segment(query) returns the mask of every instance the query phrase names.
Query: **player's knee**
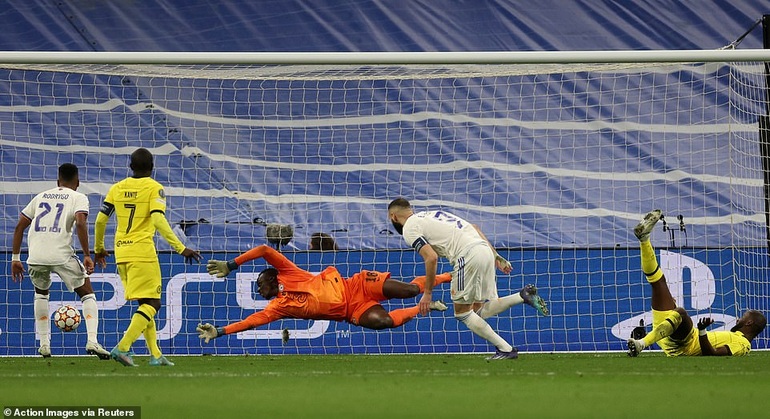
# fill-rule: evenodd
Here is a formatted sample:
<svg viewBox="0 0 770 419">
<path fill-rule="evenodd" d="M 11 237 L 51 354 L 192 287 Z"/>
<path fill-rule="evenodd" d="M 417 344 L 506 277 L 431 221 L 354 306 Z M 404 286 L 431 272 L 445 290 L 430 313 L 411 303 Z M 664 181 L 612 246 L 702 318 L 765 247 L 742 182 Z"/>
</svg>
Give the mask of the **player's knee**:
<svg viewBox="0 0 770 419">
<path fill-rule="evenodd" d="M 404 298 L 410 298 L 415 297 L 421 293 L 420 288 L 418 285 L 414 284 L 408 284 L 408 286 L 406 290 L 407 296 Z"/>
<path fill-rule="evenodd" d="M 138 301 L 139 305 L 146 304 L 152 307 L 157 311 L 160 310 L 161 304 L 160 299 L 148 298 L 146 299 L 139 299 Z"/>
<path fill-rule="evenodd" d="M 384 316 L 370 316 L 367 318 L 359 321 L 359 325 L 375 330 L 380 330 L 385 329 L 392 328 L 394 323 L 392 318 L 388 315 Z"/>
<path fill-rule="evenodd" d="M 468 321 L 474 311 L 472 310 L 468 310 L 463 312 L 459 312 L 455 311 L 454 316 L 457 320 L 465 324 L 467 324 Z"/>
<path fill-rule="evenodd" d="M 675 330 L 677 329 L 682 322 L 684 316 L 687 316 L 687 313 L 685 309 L 681 307 L 678 307 L 674 310 L 673 310 L 667 315 L 666 320 L 671 323 Z"/>
</svg>

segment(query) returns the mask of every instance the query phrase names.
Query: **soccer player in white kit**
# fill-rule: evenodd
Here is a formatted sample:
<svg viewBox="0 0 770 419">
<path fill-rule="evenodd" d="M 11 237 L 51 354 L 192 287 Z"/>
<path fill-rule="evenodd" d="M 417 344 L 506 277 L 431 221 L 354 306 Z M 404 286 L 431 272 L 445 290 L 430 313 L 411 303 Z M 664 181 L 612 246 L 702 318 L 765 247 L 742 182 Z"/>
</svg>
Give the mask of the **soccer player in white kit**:
<svg viewBox="0 0 770 419">
<path fill-rule="evenodd" d="M 35 288 L 34 309 L 36 331 L 40 339 L 39 354 L 44 357 L 51 357 L 50 345 L 51 327 L 49 305 L 50 274 L 53 272 L 59 275 L 69 290 L 77 293 L 80 298 L 88 336 L 85 352 L 103 359 L 110 359 L 110 353 L 97 342 L 98 318 L 98 307 L 89 277 L 94 269 L 94 263 L 91 258 L 88 236 L 88 222 L 89 202 L 85 195 L 76 191 L 79 185 L 78 167 L 68 162 L 59 166 L 57 187 L 40 193 L 34 197 L 22 211 L 13 235 L 12 250 L 12 279 L 16 282 L 22 282 L 25 270 L 21 260 L 21 248 L 24 230 L 32 226 L 28 233 L 28 254 L 27 263 L 31 280 Z M 75 254 L 71 244 L 73 226 L 75 226 L 79 242 L 84 253 L 84 260 L 82 264 Z"/>
<path fill-rule="evenodd" d="M 414 213 L 409 202 L 402 197 L 392 201 L 388 207 L 389 218 L 396 229 L 404 238 L 424 259 L 426 272 L 425 290 L 420 302 L 420 314 L 425 315 L 432 300 L 432 293 L 439 257 L 447 258 L 453 266 L 451 290 L 455 318 L 467 326 L 473 333 L 486 340 L 496 347 L 496 353 L 487 359 L 517 359 L 518 350 L 496 333 L 485 319 L 518 304 L 525 303 L 537 309 L 541 315 L 548 315 L 548 310 L 544 301 L 538 294 L 534 285 L 528 284 L 518 293 L 499 298 L 497 292 L 495 266 L 507 275 L 512 269 L 511 264 L 497 252 L 477 226 L 451 213 L 444 211 L 425 211 Z"/>
</svg>

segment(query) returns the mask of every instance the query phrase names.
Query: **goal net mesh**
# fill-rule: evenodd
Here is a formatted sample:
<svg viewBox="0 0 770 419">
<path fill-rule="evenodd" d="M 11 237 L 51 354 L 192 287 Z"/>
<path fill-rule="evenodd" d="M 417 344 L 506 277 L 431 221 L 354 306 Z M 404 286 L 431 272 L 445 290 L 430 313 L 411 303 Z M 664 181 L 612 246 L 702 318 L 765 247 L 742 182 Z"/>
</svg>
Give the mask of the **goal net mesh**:
<svg viewBox="0 0 770 419">
<path fill-rule="evenodd" d="M 651 238 L 675 299 L 695 318 L 708 315 L 718 320 L 715 329 L 729 329 L 745 309 L 768 311 L 770 288 L 765 186 L 760 129 L 768 111 L 763 63 L 716 63 L 537 65 L 0 65 L 0 151 L 3 157 L 0 197 L 7 261 L 19 212 L 35 194 L 55 185 L 58 165 L 70 162 L 80 167 L 81 191 L 89 195 L 91 246 L 95 216 L 110 185 L 130 175 L 128 156 L 138 147 L 148 148 L 155 156 L 154 178 L 164 185 L 168 201 L 167 217 L 180 238 L 207 258 L 228 259 L 266 242 L 267 224 L 292 225 L 293 237 L 280 251 L 302 268 L 315 273 L 332 264 L 347 278 L 363 268 L 391 272 L 393 278 L 407 282 L 424 273 L 423 262 L 387 221 L 387 204 L 396 197 L 408 198 L 416 210 L 444 209 L 477 224 L 514 269 L 510 276 L 498 272 L 497 284 L 500 297 L 519 292 L 524 284 L 534 283 L 550 306 L 551 316 L 539 317 L 533 308 L 520 304 L 488 320 L 495 331 L 522 351 L 621 351 L 633 328 L 642 324 L 651 329 L 650 291 L 640 268 L 638 241 L 631 230 L 646 212 L 659 207 L 666 216 Z M 244 318 L 267 305 L 256 291 L 256 274 L 266 267 L 263 261 L 250 262 L 224 280 L 208 276 L 204 265 L 188 265 L 160 238 L 157 243 L 163 276 L 163 305 L 156 319 L 161 347 L 166 354 L 487 352 L 495 350 L 453 318 L 451 310 L 417 318 L 396 330 L 372 331 L 345 323 L 288 319 L 202 345 L 194 330 L 199 321 L 222 325 Z M 36 355 L 31 284 L 27 279 L 20 284 L 5 280 L 0 287 L 0 355 Z M 125 301 L 112 258 L 108 267 L 91 276 L 100 306 L 99 338 L 106 348 L 116 345 L 137 305 Z M 81 354 L 86 341 L 84 324 L 75 333 L 52 330 L 53 354 Z M 66 302 L 81 307 L 79 299 L 57 281 L 51 289 L 51 312 Z M 309 251 L 312 234 L 331 234 L 339 251 Z M 387 310 L 415 306 L 418 298 L 382 302 Z M 434 299 L 452 302 L 448 283 L 434 289 Z M 106 244 L 113 249 L 114 219 L 108 224 Z M 753 348 L 768 348 L 766 333 L 753 342 Z M 139 354 L 147 353 L 140 341 L 133 348 Z M 453 269 L 443 260 L 440 272 Z"/>
</svg>

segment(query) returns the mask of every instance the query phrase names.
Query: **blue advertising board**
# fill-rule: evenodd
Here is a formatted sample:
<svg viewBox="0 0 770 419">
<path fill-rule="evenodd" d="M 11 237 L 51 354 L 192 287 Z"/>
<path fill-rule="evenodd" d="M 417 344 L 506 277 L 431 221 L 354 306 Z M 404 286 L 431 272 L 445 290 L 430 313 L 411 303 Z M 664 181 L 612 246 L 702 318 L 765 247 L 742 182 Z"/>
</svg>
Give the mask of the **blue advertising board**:
<svg viewBox="0 0 770 419">
<path fill-rule="evenodd" d="M 256 276 L 266 266 L 261 260 L 247 263 L 224 279 L 207 275 L 204 265 L 186 265 L 178 254 L 161 253 L 160 258 L 164 278 L 163 305 L 156 319 L 160 346 L 166 354 L 291 354 L 491 352 L 490 345 L 475 336 L 453 318 L 451 309 L 415 319 L 399 328 L 380 331 L 367 330 L 344 322 L 283 319 L 260 328 L 202 343 L 195 332 L 197 323 L 208 322 L 219 326 L 238 321 L 263 308 L 267 304 L 256 291 Z M 514 274 L 497 276 L 500 297 L 516 292 L 526 283 L 534 283 L 552 311 L 550 317 L 539 317 L 531 307 L 520 305 L 488 319 L 493 328 L 522 351 L 542 352 L 559 351 L 623 351 L 625 340 L 640 320 L 649 328 L 651 321 L 649 288 L 640 270 L 638 249 L 536 249 L 520 251 L 501 251 L 514 265 Z M 767 273 L 766 258 L 763 266 L 755 266 L 749 270 L 735 261 L 749 256 L 733 249 L 679 249 L 656 251 L 674 297 L 695 318 L 706 314 L 717 320 L 716 328 L 729 328 L 746 308 L 767 309 L 770 297 L 751 288 L 760 286 L 750 277 L 755 273 Z M 422 261 L 412 250 L 317 252 L 286 253 L 297 265 L 313 272 L 320 272 L 325 266 L 334 265 L 347 277 L 364 268 L 391 272 L 394 278 L 406 281 L 423 273 Z M 35 355 L 38 345 L 34 331 L 32 284 L 26 279 L 20 285 L 9 280 L 0 285 L 0 355 Z M 108 348 L 116 345 L 137 306 L 124 300 L 122 288 L 113 266 L 102 272 L 96 272 L 91 278 L 100 306 L 99 340 Z M 55 355 L 82 355 L 86 340 L 85 328 L 82 324 L 76 332 L 64 333 L 53 327 L 51 347 Z M 65 302 L 81 307 L 78 298 L 59 282 L 54 282 L 51 291 L 51 312 Z M 415 305 L 416 299 L 393 300 L 382 303 L 389 310 Z M 434 289 L 434 298 L 450 302 L 448 283 Z M 760 337 L 752 343 L 755 349 L 768 347 L 768 338 Z M 205 258 L 230 259 L 238 254 L 218 252 Z M 140 340 L 133 347 L 137 354 L 147 353 Z M 282 342 L 283 330 L 289 330 L 289 342 Z M 10 272 L 10 263 L 2 262 L 4 272 Z M 438 269 L 445 271 L 450 267 L 443 263 Z"/>
</svg>

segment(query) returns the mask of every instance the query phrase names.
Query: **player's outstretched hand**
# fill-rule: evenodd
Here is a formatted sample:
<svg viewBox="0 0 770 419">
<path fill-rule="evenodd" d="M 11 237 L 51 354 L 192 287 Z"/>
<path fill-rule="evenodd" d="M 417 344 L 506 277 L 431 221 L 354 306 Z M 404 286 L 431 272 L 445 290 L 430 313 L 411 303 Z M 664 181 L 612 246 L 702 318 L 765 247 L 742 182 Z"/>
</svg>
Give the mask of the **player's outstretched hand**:
<svg viewBox="0 0 770 419">
<path fill-rule="evenodd" d="M 218 333 L 216 327 L 208 323 L 204 323 L 197 326 L 196 330 L 199 334 L 199 338 L 204 340 L 205 343 L 209 343 L 209 341 L 218 337 Z"/>
<path fill-rule="evenodd" d="M 207 264 L 207 270 L 209 274 L 215 276 L 219 278 L 226 277 L 230 272 L 227 261 L 215 260 L 209 260 Z"/>
<path fill-rule="evenodd" d="M 192 249 L 186 248 L 185 248 L 181 254 L 181 255 L 185 257 L 187 263 L 192 264 L 193 262 L 200 263 L 202 257 L 199 252 Z"/>
<path fill-rule="evenodd" d="M 714 323 L 713 319 L 709 317 L 705 317 L 700 319 L 699 320 L 697 326 L 699 330 L 704 330 L 709 326 Z"/>
<path fill-rule="evenodd" d="M 97 266 L 103 269 L 106 268 L 107 264 L 106 262 L 106 258 L 109 257 L 109 253 L 105 250 L 101 252 L 95 252 L 94 262 L 96 266 Z"/>
<path fill-rule="evenodd" d="M 498 269 L 506 274 L 509 274 L 512 270 L 512 265 L 504 258 L 498 254 L 495 258 L 495 262 L 496 266 Z"/>
</svg>

